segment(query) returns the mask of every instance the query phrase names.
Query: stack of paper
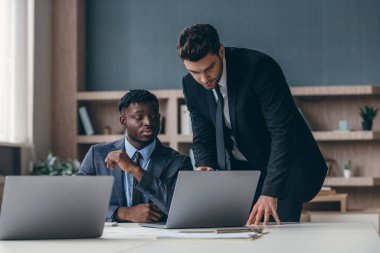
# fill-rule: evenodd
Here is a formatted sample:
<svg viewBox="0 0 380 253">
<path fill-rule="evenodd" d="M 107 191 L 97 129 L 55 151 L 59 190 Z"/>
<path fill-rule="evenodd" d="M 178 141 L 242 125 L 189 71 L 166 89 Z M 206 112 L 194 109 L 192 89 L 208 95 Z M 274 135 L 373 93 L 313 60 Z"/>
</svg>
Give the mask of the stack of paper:
<svg viewBox="0 0 380 253">
<path fill-rule="evenodd" d="M 242 232 L 232 231 L 231 233 L 227 232 L 219 233 L 214 230 L 191 230 L 171 230 L 152 228 L 141 227 L 137 227 L 129 228 L 131 227 L 113 226 L 106 226 L 104 230 L 103 238 L 107 238 L 109 235 L 113 238 L 117 237 L 122 238 L 153 238 L 162 239 L 166 238 L 189 239 L 254 239 L 260 237 L 262 234 L 252 231 L 246 232 Z"/>
</svg>

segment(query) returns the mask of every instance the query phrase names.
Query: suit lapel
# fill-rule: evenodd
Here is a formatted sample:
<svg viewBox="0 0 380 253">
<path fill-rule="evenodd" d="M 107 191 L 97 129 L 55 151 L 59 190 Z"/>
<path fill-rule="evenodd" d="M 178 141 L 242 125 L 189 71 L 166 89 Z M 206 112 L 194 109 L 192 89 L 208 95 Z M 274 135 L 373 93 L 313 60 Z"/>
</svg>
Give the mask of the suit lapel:
<svg viewBox="0 0 380 253">
<path fill-rule="evenodd" d="M 126 205 L 126 199 L 124 185 L 124 172 L 118 167 L 120 166 L 116 166 L 113 170 L 110 170 L 111 174 L 114 178 L 114 183 L 113 188 L 116 195 L 119 203 L 122 207 Z M 111 147 L 107 150 L 107 154 L 110 152 L 117 150 L 123 150 L 125 153 L 125 137 L 123 137 L 123 138 L 119 140 Z"/>
<path fill-rule="evenodd" d="M 228 101 L 230 117 L 231 124 L 233 135 L 236 136 L 237 125 L 236 122 L 236 113 L 237 93 L 238 85 L 236 73 L 238 72 L 234 69 L 235 63 L 234 65 L 232 57 L 229 57 L 230 55 L 228 50 L 226 48 L 226 57 L 227 79 L 227 85 Z"/>
<path fill-rule="evenodd" d="M 151 158 L 147 172 L 151 173 L 153 175 L 158 178 L 160 177 L 165 167 L 167 160 L 167 153 L 164 146 L 163 145 L 157 138 L 156 141 L 156 146 L 151 156 Z"/>
</svg>

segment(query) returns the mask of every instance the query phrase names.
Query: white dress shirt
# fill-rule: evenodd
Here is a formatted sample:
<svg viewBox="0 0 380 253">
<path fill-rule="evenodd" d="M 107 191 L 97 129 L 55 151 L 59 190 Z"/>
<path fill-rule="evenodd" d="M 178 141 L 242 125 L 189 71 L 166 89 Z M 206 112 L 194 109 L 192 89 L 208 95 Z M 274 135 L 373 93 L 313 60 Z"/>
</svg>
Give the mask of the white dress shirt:
<svg viewBox="0 0 380 253">
<path fill-rule="evenodd" d="M 228 101 L 227 82 L 227 76 L 226 61 L 224 57 L 223 60 L 223 66 L 222 75 L 220 81 L 219 80 L 220 91 L 222 95 L 224 103 L 224 107 L 223 110 L 226 127 L 232 130 L 231 122 L 230 117 Z M 235 159 L 242 161 L 247 161 L 247 160 L 237 147 L 236 141 L 231 130 L 231 134 L 230 137 L 233 143 L 232 154 L 233 155 Z M 216 102 L 218 99 L 218 97 L 216 92 L 213 88 L 213 92 Z"/>
<path fill-rule="evenodd" d="M 128 156 L 135 162 L 136 162 L 136 152 L 138 151 L 141 155 L 142 156 L 139 164 L 142 169 L 146 171 L 148 168 L 150 161 L 151 155 L 153 152 L 156 146 L 156 140 L 155 140 L 151 143 L 142 149 L 140 150 L 136 149 L 132 144 L 130 144 L 126 135 L 125 140 L 125 149 Z M 130 207 L 132 206 L 133 198 L 132 200 L 133 190 L 133 175 L 129 173 L 124 173 L 125 178 L 124 179 L 124 185 L 127 203 L 127 206 Z M 140 194 L 142 195 L 142 202 L 146 203 L 150 200 L 144 194 Z"/>
</svg>

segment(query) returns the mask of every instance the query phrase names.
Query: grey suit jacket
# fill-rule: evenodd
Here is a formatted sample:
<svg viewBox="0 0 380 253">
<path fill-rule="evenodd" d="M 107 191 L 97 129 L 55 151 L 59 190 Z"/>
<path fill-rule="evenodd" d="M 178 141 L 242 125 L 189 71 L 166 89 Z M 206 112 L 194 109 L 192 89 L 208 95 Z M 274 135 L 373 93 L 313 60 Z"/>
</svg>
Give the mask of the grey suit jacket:
<svg viewBox="0 0 380 253">
<path fill-rule="evenodd" d="M 165 146 L 156 138 L 157 143 L 154 151 L 153 151 L 149 165 L 146 171 L 144 171 L 141 181 L 136 186 L 139 191 L 144 194 L 167 215 L 169 211 L 172 198 L 177 177 L 180 170 L 193 170 L 192 165 L 188 156 L 181 155 L 177 151 Z M 109 152 L 117 150 L 125 150 L 125 139 L 124 137 L 116 141 L 104 144 L 98 144 L 91 146 L 82 163 L 79 172 L 75 175 L 112 175 L 114 178 L 114 184 L 107 214 L 107 220 L 113 220 L 113 212 L 120 206 L 127 206 L 124 185 L 124 172 L 117 166 L 112 170 L 107 168 L 105 164 L 105 158 Z"/>
</svg>

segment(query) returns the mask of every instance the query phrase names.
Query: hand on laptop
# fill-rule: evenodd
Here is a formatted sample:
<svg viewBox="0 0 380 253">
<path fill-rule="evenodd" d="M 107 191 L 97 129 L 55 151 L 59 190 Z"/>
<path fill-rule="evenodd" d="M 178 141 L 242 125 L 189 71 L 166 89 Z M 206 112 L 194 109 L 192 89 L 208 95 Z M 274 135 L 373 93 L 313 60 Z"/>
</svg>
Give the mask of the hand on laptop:
<svg viewBox="0 0 380 253">
<path fill-rule="evenodd" d="M 259 226 L 262 218 L 264 215 L 264 225 L 268 225 L 269 217 L 273 216 L 277 225 L 280 225 L 280 220 L 277 213 L 277 198 L 275 198 L 268 196 L 261 195 L 256 203 L 253 208 L 247 222 L 247 225 L 254 225 Z"/>
<path fill-rule="evenodd" d="M 129 221 L 139 223 L 141 223 L 156 222 L 160 220 L 162 216 L 162 212 L 158 207 L 153 204 L 138 204 L 138 205 L 130 207 L 120 207 L 117 209 L 116 218 L 119 221 Z"/>
<path fill-rule="evenodd" d="M 213 168 L 209 167 L 201 166 L 203 167 L 198 167 L 194 170 L 199 171 L 215 171 Z"/>
</svg>

